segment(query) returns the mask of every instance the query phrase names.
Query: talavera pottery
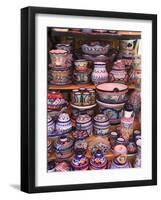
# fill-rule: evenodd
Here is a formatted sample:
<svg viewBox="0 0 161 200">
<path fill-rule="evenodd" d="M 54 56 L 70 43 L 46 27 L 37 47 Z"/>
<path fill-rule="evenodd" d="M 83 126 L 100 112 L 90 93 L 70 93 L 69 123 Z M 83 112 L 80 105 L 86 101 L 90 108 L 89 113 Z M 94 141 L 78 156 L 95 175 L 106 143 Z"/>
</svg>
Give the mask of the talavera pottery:
<svg viewBox="0 0 161 200">
<path fill-rule="evenodd" d="M 110 135 L 110 139 L 111 149 L 113 149 L 116 144 L 117 139 L 118 137 L 118 133 L 116 132 L 111 132 Z"/>
<path fill-rule="evenodd" d="M 132 139 L 134 138 L 130 138 L 128 142 L 126 148 L 127 146 L 128 155 L 132 154 L 130 155 L 135 154 L 136 154 L 137 150 L 137 148 L 134 140 Z"/>
<path fill-rule="evenodd" d="M 117 103 L 113 104 L 115 103 L 112 104 L 108 103 L 104 103 L 100 101 L 96 100 L 99 106 L 100 110 L 100 112 L 106 114 L 108 117 L 111 125 L 112 124 L 116 124 L 120 123 L 121 118 L 123 114 L 123 109 L 126 101 L 123 103 Z"/>
<path fill-rule="evenodd" d="M 60 43 L 62 44 L 57 44 L 56 47 L 58 49 L 67 51 L 69 54 L 71 52 L 72 48 L 71 44 L 67 43 Z"/>
<path fill-rule="evenodd" d="M 133 69 L 130 75 L 130 82 L 135 85 L 136 88 L 141 88 L 141 70 L 139 69 Z"/>
<path fill-rule="evenodd" d="M 80 60 L 75 60 L 74 62 L 76 72 L 77 71 L 83 72 L 87 71 L 88 67 L 88 61 L 84 59 L 78 59 Z"/>
<path fill-rule="evenodd" d="M 92 157 L 90 160 L 90 169 L 98 170 L 103 169 L 105 169 L 107 164 L 107 159 L 105 158 L 103 153 L 99 150 L 97 150 L 97 151 Z"/>
<path fill-rule="evenodd" d="M 78 116 L 76 120 L 76 129 L 79 130 L 83 130 L 87 131 L 89 135 L 91 135 L 93 131 L 93 129 L 92 118 L 87 114 L 82 114 Z"/>
<path fill-rule="evenodd" d="M 52 137 L 53 134 L 54 136 L 53 132 L 54 134 L 55 126 L 55 122 L 54 121 L 48 113 L 48 137 Z"/>
<path fill-rule="evenodd" d="M 87 170 L 88 169 L 89 161 L 88 160 L 81 151 L 78 151 L 74 157 L 71 162 L 71 166 L 72 166 L 74 170 Z"/>
<path fill-rule="evenodd" d="M 132 167 L 130 163 L 127 160 L 127 148 L 123 145 L 116 145 L 114 148 L 113 154 L 114 152 L 114 158 L 111 164 L 110 169 L 115 169 L 126 168 L 130 168 Z"/>
<path fill-rule="evenodd" d="M 119 103 L 124 102 L 126 94 L 127 94 L 128 90 L 128 86 L 124 84 L 116 83 L 104 83 L 96 86 L 96 91 L 98 95 L 100 101 L 107 103 Z"/>
<path fill-rule="evenodd" d="M 58 137 L 58 140 L 57 138 L 54 144 L 55 151 L 57 159 L 65 159 L 71 157 L 73 153 L 72 148 L 73 150 L 73 141 L 70 137 L 64 136 L 60 136 L 62 137 Z"/>
<path fill-rule="evenodd" d="M 89 44 L 84 44 L 80 47 L 82 47 L 82 50 L 84 54 L 97 55 L 101 55 L 101 54 L 103 55 L 108 53 L 110 46 L 110 44 L 102 45 L 98 44 L 94 44 L 88 45 Z"/>
<path fill-rule="evenodd" d="M 66 102 L 64 98 L 63 94 L 57 91 L 58 92 L 54 91 L 49 91 L 48 94 L 48 109 L 51 110 L 61 110 L 65 105 L 66 107 Z"/>
<path fill-rule="evenodd" d="M 69 133 L 72 129 L 72 125 L 69 115 L 66 113 L 61 113 L 58 118 L 57 122 L 56 123 L 56 131 L 61 134 L 64 133 Z"/>
<path fill-rule="evenodd" d="M 67 52 L 66 50 L 58 49 L 52 49 L 54 50 L 50 50 L 49 52 L 51 60 L 52 65 L 55 67 L 63 67 L 61 66 L 66 67 L 70 65 L 68 64 L 71 64 L 72 59 L 72 55 Z"/>
<path fill-rule="evenodd" d="M 50 83 L 56 85 L 63 85 L 70 84 L 72 81 L 72 72 L 71 68 L 67 68 L 67 66 L 65 70 L 65 68 L 59 69 L 52 68 L 50 71 L 51 76 Z"/>
<path fill-rule="evenodd" d="M 94 108 L 97 104 L 95 104 L 87 106 L 79 106 L 72 104 L 71 105 L 72 107 L 80 110 L 86 110 Z"/>
<path fill-rule="evenodd" d="M 129 77 L 125 69 L 125 66 L 122 60 L 116 60 L 118 61 L 114 62 L 114 67 L 113 65 L 112 69 L 109 74 L 109 78 L 110 82 L 125 83 L 127 82 Z"/>
<path fill-rule="evenodd" d="M 89 61 L 96 62 L 107 62 L 107 63 L 111 61 L 110 57 L 109 57 L 105 55 L 100 55 L 92 56 L 94 55 L 83 54 L 83 58 Z"/>
<path fill-rule="evenodd" d="M 62 161 L 62 162 L 56 164 L 55 171 L 56 172 L 60 172 L 71 171 L 72 170 L 70 166 L 66 161 Z"/>
<path fill-rule="evenodd" d="M 109 120 L 107 116 L 108 115 L 102 114 L 97 114 L 94 118 L 94 134 L 97 135 L 102 135 L 100 136 L 108 135 L 110 126 Z"/>
<path fill-rule="evenodd" d="M 94 84 L 98 84 L 105 83 L 108 81 L 108 73 L 106 69 L 106 63 L 104 62 L 94 62 L 94 69 L 92 73 L 92 81 Z"/>
</svg>

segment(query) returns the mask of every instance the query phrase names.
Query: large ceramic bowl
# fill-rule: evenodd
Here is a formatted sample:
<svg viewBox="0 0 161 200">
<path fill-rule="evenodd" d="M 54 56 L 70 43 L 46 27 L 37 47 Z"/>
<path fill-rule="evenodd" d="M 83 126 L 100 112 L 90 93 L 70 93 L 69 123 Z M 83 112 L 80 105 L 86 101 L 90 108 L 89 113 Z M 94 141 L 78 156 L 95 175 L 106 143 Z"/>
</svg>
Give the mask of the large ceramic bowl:
<svg viewBox="0 0 161 200">
<path fill-rule="evenodd" d="M 93 55 L 99 55 L 103 54 L 103 55 L 108 53 L 110 46 L 110 44 L 106 44 L 105 46 L 98 44 L 90 45 L 86 44 L 84 44 L 81 46 L 82 48 L 83 53 Z"/>
<path fill-rule="evenodd" d="M 96 86 L 96 90 L 100 101 L 104 102 L 105 103 L 119 103 L 124 102 L 126 95 L 128 91 L 128 86 L 123 84 L 117 83 L 102 83 L 104 84 L 100 84 Z"/>
</svg>

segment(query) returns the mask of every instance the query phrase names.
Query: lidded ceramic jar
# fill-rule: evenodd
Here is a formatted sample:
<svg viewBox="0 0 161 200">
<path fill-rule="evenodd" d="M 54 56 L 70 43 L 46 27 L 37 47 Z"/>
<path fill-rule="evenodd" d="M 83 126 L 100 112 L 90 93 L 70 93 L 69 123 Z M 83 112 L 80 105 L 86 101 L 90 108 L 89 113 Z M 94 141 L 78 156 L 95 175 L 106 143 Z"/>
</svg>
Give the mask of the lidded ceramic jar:
<svg viewBox="0 0 161 200">
<path fill-rule="evenodd" d="M 55 128 L 55 123 L 51 116 L 48 114 L 48 135 L 49 137 L 53 135 Z"/>
<path fill-rule="evenodd" d="M 54 146 L 57 159 L 65 159 L 71 157 L 73 153 L 73 140 L 71 138 L 64 135 L 64 136 L 57 137 L 59 138 L 55 141 Z"/>
<path fill-rule="evenodd" d="M 120 132 L 121 136 L 125 139 L 126 142 L 128 142 L 129 138 L 133 136 L 133 126 L 135 114 L 134 115 L 133 106 L 130 104 L 126 104 L 124 109 L 124 113 L 121 119 L 121 125 Z"/>
<path fill-rule="evenodd" d="M 71 120 L 68 113 L 61 113 L 58 118 L 58 119 L 56 123 L 56 130 L 58 133 L 59 134 L 64 134 L 69 133 L 72 129 L 72 125 Z"/>
<path fill-rule="evenodd" d="M 104 62 L 94 62 L 94 69 L 91 76 L 92 77 L 92 81 L 94 84 L 98 84 L 105 83 L 108 81 L 108 73 L 106 69 L 106 63 Z"/>
<path fill-rule="evenodd" d="M 64 98 L 63 94 L 58 91 L 49 91 L 48 94 L 48 109 L 51 110 L 61 110 L 65 105 L 66 107 L 66 102 Z"/>
<path fill-rule="evenodd" d="M 90 160 L 90 169 L 98 170 L 103 169 L 105 169 L 107 164 L 107 160 L 104 155 L 99 149 L 92 157 Z"/>
<path fill-rule="evenodd" d="M 131 166 L 129 162 L 127 160 L 127 148 L 123 145 L 116 145 L 114 148 L 113 154 L 114 152 L 114 158 L 111 164 L 110 168 L 112 169 L 127 168 L 131 168 Z"/>
<path fill-rule="evenodd" d="M 102 114 L 97 114 L 94 118 L 94 134 L 97 135 L 102 135 L 100 136 L 108 135 L 110 126 L 109 120 L 107 116 L 108 115 Z"/>
<path fill-rule="evenodd" d="M 125 69 L 125 66 L 123 61 L 122 60 L 118 60 L 114 62 L 114 67 L 113 65 L 112 69 L 109 74 L 109 78 L 110 82 L 125 83 L 127 82 L 129 77 Z"/>
<path fill-rule="evenodd" d="M 72 166 L 74 170 L 87 170 L 88 168 L 89 163 L 88 158 L 86 158 L 84 154 L 83 154 L 81 150 L 80 150 L 78 151 L 77 151 L 74 157 L 71 162 L 71 166 Z"/>
<path fill-rule="evenodd" d="M 76 129 L 79 130 L 83 130 L 88 132 L 88 135 L 91 135 L 93 130 L 93 126 L 92 119 L 88 114 L 80 114 L 76 119 Z"/>
</svg>

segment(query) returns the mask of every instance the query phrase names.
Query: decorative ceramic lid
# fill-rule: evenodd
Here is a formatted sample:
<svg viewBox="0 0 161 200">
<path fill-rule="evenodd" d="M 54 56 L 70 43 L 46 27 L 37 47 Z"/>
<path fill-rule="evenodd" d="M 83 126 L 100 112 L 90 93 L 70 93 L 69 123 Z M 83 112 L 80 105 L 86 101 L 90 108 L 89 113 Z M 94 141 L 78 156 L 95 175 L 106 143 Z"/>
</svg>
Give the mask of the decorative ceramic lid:
<svg viewBox="0 0 161 200">
<path fill-rule="evenodd" d="M 87 114 L 82 114 L 78 116 L 76 120 L 76 122 L 82 124 L 87 123 L 91 121 L 91 117 Z"/>
<path fill-rule="evenodd" d="M 64 135 L 65 136 L 60 136 L 56 141 L 54 145 L 54 146 L 57 152 L 58 151 L 65 151 L 67 149 L 71 148 L 73 144 L 73 140 L 71 138 Z"/>
<path fill-rule="evenodd" d="M 114 155 L 128 154 L 127 153 L 127 148 L 123 145 L 116 145 L 114 148 Z"/>
<path fill-rule="evenodd" d="M 90 161 L 90 164 L 96 168 L 102 168 L 107 164 L 107 160 L 105 158 L 103 154 L 99 149 L 93 156 Z"/>
<path fill-rule="evenodd" d="M 74 169 L 79 170 L 83 169 L 87 167 L 89 163 L 88 159 L 83 155 L 81 151 L 78 151 L 74 157 L 71 162 L 71 164 Z"/>
<path fill-rule="evenodd" d="M 102 122 L 107 122 L 109 120 L 107 115 L 103 114 L 97 114 L 94 118 L 95 121 L 97 122 L 104 123 Z"/>
<path fill-rule="evenodd" d="M 66 122 L 70 121 L 70 118 L 68 113 L 61 113 L 58 118 L 58 121 L 61 122 Z"/>
</svg>

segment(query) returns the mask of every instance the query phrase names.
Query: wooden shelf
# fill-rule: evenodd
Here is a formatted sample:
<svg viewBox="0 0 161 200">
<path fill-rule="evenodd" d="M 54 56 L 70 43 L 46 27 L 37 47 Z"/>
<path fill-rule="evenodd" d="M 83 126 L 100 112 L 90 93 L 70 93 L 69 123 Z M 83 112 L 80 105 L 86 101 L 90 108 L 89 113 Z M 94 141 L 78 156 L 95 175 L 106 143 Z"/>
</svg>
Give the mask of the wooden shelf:
<svg viewBox="0 0 161 200">
<path fill-rule="evenodd" d="M 117 40 L 132 39 L 140 39 L 141 37 L 141 32 L 137 31 L 139 32 L 129 31 L 118 31 L 118 32 L 114 34 L 110 33 L 101 33 L 91 32 L 87 33 L 89 32 L 72 31 L 64 31 L 66 32 L 60 31 L 56 31 L 52 30 L 52 34 L 53 38 L 55 36 L 67 36 L 80 37 L 85 36 L 87 38 L 96 38 L 101 36 L 101 39 Z"/>
<path fill-rule="evenodd" d="M 94 84 L 90 83 L 88 84 L 76 84 L 62 85 L 48 85 L 48 89 L 51 90 L 70 90 L 82 88 L 90 88 L 95 89 L 96 87 Z M 131 83 L 129 83 L 128 86 L 129 89 L 135 89 L 135 85 Z"/>
</svg>

